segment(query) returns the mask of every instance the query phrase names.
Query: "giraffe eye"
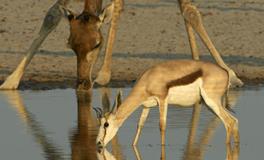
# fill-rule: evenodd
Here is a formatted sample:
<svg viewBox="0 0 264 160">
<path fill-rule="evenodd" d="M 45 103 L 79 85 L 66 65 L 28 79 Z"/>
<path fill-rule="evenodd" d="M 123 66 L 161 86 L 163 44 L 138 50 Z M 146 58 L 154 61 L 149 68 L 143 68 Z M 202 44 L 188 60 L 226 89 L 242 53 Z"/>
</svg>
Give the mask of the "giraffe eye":
<svg viewBox="0 0 264 160">
<path fill-rule="evenodd" d="M 107 122 L 104 123 L 104 128 L 107 128 L 109 125 L 109 123 Z"/>
</svg>

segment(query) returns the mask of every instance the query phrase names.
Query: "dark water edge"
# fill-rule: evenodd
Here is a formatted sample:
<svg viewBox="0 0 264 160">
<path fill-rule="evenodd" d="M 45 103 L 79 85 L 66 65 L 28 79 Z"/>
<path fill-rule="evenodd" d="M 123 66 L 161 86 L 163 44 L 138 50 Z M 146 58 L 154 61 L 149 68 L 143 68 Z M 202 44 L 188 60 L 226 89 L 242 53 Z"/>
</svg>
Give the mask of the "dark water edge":
<svg viewBox="0 0 264 160">
<path fill-rule="evenodd" d="M 75 89 L 76 87 L 76 80 L 72 80 L 56 81 L 48 81 L 44 82 L 40 81 L 34 81 L 30 80 L 28 81 L 24 81 L 22 80 L 18 88 L 18 90 L 45 90 L 64 89 Z M 133 87 L 136 81 L 137 80 L 128 80 L 130 81 L 123 80 L 125 81 L 117 80 L 112 80 L 109 84 L 105 86 L 101 86 L 97 84 L 94 85 L 94 88 L 106 87 L 115 88 L 129 88 Z M 243 82 L 244 82 L 244 86 L 240 89 L 246 89 L 263 87 L 264 85 L 264 79 L 260 78 L 254 79 L 248 79 L 244 77 L 240 77 Z M 5 81 L 1 80 L 0 79 L 0 84 L 1 84 Z"/>
</svg>

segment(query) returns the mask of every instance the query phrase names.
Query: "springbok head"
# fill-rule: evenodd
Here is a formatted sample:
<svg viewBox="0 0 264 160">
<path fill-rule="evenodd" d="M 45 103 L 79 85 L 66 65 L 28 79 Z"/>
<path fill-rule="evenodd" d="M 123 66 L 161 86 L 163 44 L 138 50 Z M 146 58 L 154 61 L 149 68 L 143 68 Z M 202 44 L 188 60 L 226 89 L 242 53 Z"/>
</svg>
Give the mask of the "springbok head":
<svg viewBox="0 0 264 160">
<path fill-rule="evenodd" d="M 98 135 L 96 141 L 97 146 L 101 148 L 107 145 L 108 142 L 115 136 L 117 132 L 119 127 L 117 123 L 116 116 L 116 112 L 121 103 L 121 94 L 120 90 L 118 94 L 116 97 L 114 105 L 112 108 L 112 110 L 108 112 L 104 112 L 100 109 L 99 108 L 95 109 L 97 113 L 97 118 L 98 116 L 100 126 L 99 129 Z"/>
<path fill-rule="evenodd" d="M 103 38 L 100 29 L 103 23 L 108 23 L 111 19 L 114 5 L 112 4 L 108 5 L 102 10 L 99 4 L 98 7 L 91 7 L 92 3 L 87 4 L 89 0 L 85 0 L 85 8 L 83 12 L 79 15 L 77 15 L 68 9 L 64 8 L 64 15 L 68 18 L 70 26 L 70 35 L 68 41 L 69 46 L 71 47 L 77 56 L 77 74 L 78 80 L 77 89 L 86 90 L 91 88 L 92 84 L 91 73 L 93 65 L 96 62 L 98 54 L 103 43 Z"/>
</svg>

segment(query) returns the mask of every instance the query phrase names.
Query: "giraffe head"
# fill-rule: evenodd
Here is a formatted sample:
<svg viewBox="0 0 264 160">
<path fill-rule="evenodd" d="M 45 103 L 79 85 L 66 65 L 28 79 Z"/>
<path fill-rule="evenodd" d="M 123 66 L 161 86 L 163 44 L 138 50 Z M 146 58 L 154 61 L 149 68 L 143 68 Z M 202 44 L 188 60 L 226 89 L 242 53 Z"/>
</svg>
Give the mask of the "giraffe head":
<svg viewBox="0 0 264 160">
<path fill-rule="evenodd" d="M 65 16 L 68 18 L 70 26 L 70 35 L 68 41 L 69 47 L 73 49 L 77 57 L 77 68 L 78 84 L 77 89 L 90 89 L 92 84 L 91 75 L 92 67 L 96 60 L 103 43 L 103 38 L 100 30 L 103 23 L 109 22 L 112 16 L 113 4 L 110 4 L 103 9 L 98 15 L 97 12 L 91 12 L 85 9 L 80 15 L 77 15 L 68 9 L 64 9 Z"/>
<path fill-rule="evenodd" d="M 100 125 L 98 135 L 96 141 L 97 146 L 101 148 L 107 145 L 110 140 L 115 136 L 120 126 L 119 127 L 118 122 L 116 118 L 116 112 L 121 103 L 121 92 L 119 92 L 117 96 L 113 107 L 111 111 L 109 112 L 104 113 L 100 112 L 97 111 L 97 115 L 99 122 Z"/>
</svg>

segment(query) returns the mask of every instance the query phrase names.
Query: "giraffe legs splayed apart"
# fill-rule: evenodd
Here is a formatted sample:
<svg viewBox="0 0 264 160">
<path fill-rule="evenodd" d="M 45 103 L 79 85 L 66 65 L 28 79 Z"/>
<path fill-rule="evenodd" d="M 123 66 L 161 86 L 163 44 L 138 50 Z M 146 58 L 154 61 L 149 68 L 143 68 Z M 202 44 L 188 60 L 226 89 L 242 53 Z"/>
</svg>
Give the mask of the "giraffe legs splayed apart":
<svg viewBox="0 0 264 160">
<path fill-rule="evenodd" d="M 195 38 L 195 32 L 197 33 L 210 52 L 213 57 L 219 65 L 227 71 L 229 75 L 229 83 L 233 86 L 242 86 L 243 82 L 237 77 L 234 71 L 227 66 L 216 49 L 209 37 L 203 25 L 201 16 L 197 8 L 188 1 L 190 0 L 178 0 L 181 11 L 185 21 L 186 28 L 188 35 L 192 53 L 193 59 L 199 60 L 199 54 L 198 49 Z M 34 40 L 27 52 L 27 54 L 20 63 L 16 69 L 11 75 L 7 77 L 6 81 L 0 86 L 0 89 L 17 89 L 20 81 L 28 64 L 29 64 L 31 60 L 42 43 L 46 38 L 51 31 L 54 30 L 64 15 L 64 10 L 63 10 L 70 0 L 57 0 L 57 2 L 51 7 L 47 13 L 41 28 L 38 36 Z M 106 84 L 110 81 L 111 75 L 112 52 L 117 28 L 118 21 L 124 4 L 123 0 L 112 0 L 113 8 L 111 11 L 113 15 L 111 21 L 111 25 L 109 29 L 106 51 L 103 65 L 101 68 L 95 81 L 96 82 L 102 85 Z M 94 9 L 94 5 L 102 2 L 94 0 L 95 1 L 89 1 L 86 6 L 89 9 Z"/>
</svg>

